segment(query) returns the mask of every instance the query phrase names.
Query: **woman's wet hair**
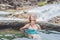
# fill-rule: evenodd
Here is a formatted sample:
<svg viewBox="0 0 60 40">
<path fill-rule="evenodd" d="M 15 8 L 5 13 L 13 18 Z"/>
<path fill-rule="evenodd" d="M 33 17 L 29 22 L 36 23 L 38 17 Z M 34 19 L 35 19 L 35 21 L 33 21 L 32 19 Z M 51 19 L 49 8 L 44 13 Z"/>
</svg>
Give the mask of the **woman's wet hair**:
<svg viewBox="0 0 60 40">
<path fill-rule="evenodd" d="M 29 22 L 31 22 L 31 17 L 32 15 L 30 15 L 29 18 Z M 35 15 L 32 16 L 36 17 L 35 16 Z M 34 21 L 36 21 L 35 19 Z"/>
<path fill-rule="evenodd" d="M 29 22 L 31 22 L 31 14 L 29 17 Z"/>
</svg>

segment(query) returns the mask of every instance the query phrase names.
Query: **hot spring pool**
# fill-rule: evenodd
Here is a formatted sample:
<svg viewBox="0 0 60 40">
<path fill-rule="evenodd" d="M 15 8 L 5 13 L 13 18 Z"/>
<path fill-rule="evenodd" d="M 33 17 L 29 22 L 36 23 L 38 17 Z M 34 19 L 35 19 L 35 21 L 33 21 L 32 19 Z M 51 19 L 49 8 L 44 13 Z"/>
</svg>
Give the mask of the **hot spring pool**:
<svg viewBox="0 0 60 40">
<path fill-rule="evenodd" d="M 42 32 L 40 32 L 42 40 L 60 40 L 60 32 L 54 31 L 49 30 L 49 31 L 42 30 Z M 0 40 L 37 40 L 35 39 L 30 39 L 26 37 L 21 37 L 21 35 L 19 34 L 7 34 L 1 35 L 0 33 Z"/>
</svg>

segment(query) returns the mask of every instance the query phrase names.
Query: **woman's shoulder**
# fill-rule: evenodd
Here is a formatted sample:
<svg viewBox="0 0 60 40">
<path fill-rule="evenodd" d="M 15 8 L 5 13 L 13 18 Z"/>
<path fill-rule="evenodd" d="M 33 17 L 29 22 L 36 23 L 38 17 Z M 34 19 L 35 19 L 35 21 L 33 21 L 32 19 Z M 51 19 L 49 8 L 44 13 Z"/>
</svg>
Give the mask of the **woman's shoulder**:
<svg viewBox="0 0 60 40">
<path fill-rule="evenodd" d="M 25 25 L 25 26 L 29 26 L 29 23 Z"/>
<path fill-rule="evenodd" d="M 35 24 L 38 25 L 39 27 L 39 24 Z"/>
<path fill-rule="evenodd" d="M 39 23 L 38 25 L 37 23 L 36 26 L 40 27 Z"/>
</svg>

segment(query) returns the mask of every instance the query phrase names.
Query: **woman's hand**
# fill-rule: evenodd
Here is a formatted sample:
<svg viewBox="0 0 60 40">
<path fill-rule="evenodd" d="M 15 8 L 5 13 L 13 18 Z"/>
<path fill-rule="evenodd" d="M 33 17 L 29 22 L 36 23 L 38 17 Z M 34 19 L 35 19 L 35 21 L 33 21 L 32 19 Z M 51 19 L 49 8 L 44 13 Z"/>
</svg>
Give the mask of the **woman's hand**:
<svg viewBox="0 0 60 40">
<path fill-rule="evenodd" d="M 20 31 L 23 31 L 23 28 L 20 28 Z"/>
<path fill-rule="evenodd" d="M 25 30 L 27 27 L 28 29 L 29 24 L 26 24 L 24 27 L 20 28 L 20 31 Z"/>
<path fill-rule="evenodd" d="M 22 28 L 19 29 L 22 30 L 23 30 L 23 26 Z"/>
</svg>

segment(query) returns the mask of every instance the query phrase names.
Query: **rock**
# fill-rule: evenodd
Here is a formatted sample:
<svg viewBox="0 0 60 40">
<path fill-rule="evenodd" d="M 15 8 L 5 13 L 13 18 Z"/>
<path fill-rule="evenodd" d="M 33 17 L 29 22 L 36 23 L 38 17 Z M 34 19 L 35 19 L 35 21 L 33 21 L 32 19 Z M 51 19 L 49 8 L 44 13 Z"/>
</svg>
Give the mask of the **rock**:
<svg viewBox="0 0 60 40">
<path fill-rule="evenodd" d="M 52 18 L 47 22 L 58 24 L 60 24 L 60 16 L 57 16 Z"/>
<path fill-rule="evenodd" d="M 0 35 L 0 36 L 4 36 L 2 35 Z"/>
<path fill-rule="evenodd" d="M 16 38 L 14 39 L 12 40 L 31 40 L 33 39 L 23 38 Z"/>
<path fill-rule="evenodd" d="M 5 36 L 9 36 L 12 37 L 14 35 L 10 34 L 6 34 Z"/>
<path fill-rule="evenodd" d="M 26 22 L 24 19 L 24 23 L 22 20 L 8 20 L 2 21 L 1 19 L 0 24 L 0 29 L 9 28 L 17 29 L 18 30 L 26 24 L 28 23 L 27 19 Z M 37 22 L 37 24 L 41 25 L 42 30 L 43 29 L 52 30 L 60 31 L 60 25 L 52 23 L 46 22 Z"/>
<path fill-rule="evenodd" d="M 9 39 L 3 38 L 0 39 L 3 40 L 7 40 Z"/>
</svg>

